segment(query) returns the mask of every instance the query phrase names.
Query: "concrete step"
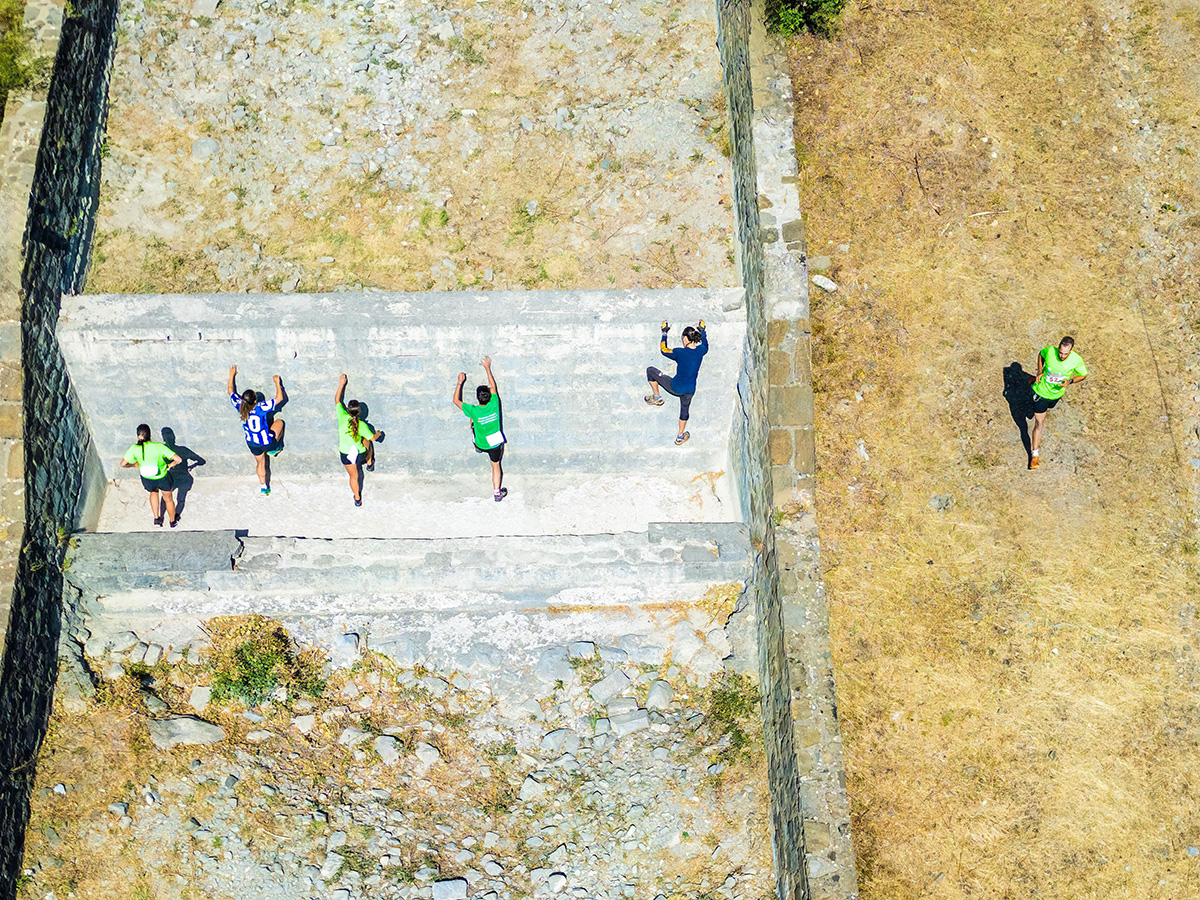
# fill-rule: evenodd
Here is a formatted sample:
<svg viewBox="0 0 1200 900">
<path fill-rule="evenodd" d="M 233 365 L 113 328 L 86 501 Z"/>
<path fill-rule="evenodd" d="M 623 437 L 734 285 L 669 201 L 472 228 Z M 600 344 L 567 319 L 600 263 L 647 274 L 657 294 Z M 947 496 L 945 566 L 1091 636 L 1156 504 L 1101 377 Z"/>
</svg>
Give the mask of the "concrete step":
<svg viewBox="0 0 1200 900">
<path fill-rule="evenodd" d="M 642 533 L 449 539 L 332 539 L 252 537 L 229 531 L 79 534 L 69 551 L 65 577 L 74 602 L 83 610 L 90 654 L 99 658 L 128 631 L 167 650 L 206 641 L 203 623 L 214 616 L 260 614 L 281 620 L 297 637 L 325 648 L 334 660 L 342 659 L 348 642 L 358 649 L 367 645 L 404 663 L 425 662 L 453 669 L 479 665 L 502 674 L 514 659 L 535 660 L 548 653 L 551 682 L 569 671 L 563 649 L 574 641 L 591 641 L 655 666 L 669 655 L 716 672 L 728 650 L 723 631 L 731 596 L 738 597 L 750 569 L 751 545 L 741 523 L 656 523 Z M 710 599 L 714 586 L 722 586 L 719 600 Z"/>
<path fill-rule="evenodd" d="M 652 471 L 657 466 L 676 465 L 693 473 L 725 469 L 745 337 L 740 289 L 668 291 L 290 295 L 82 296 L 65 298 L 57 334 L 108 476 L 136 479 L 136 473 L 115 467 L 140 421 L 171 429 L 174 444 L 204 460 L 203 473 L 219 475 L 253 471 L 238 419 L 224 391 L 229 364 L 239 365 L 238 387 L 272 393 L 270 375 L 281 374 L 289 397 L 279 416 L 287 422 L 286 450 L 273 464 L 279 472 L 295 476 L 324 474 L 337 465 L 333 394 L 339 372 L 351 376 L 347 395 L 367 403 L 369 421 L 387 434 L 381 449 L 404 472 L 429 475 L 448 473 L 473 462 L 468 421 L 450 402 L 457 371 L 467 371 L 467 401 L 485 377 L 478 361 L 487 353 L 493 357 L 512 463 L 529 471 L 611 473 Z M 674 321 L 673 346 L 685 322 L 708 321 L 711 349 L 704 362 L 692 411 L 692 440 L 681 450 L 673 446 L 677 400 L 655 409 L 643 404 L 646 366 L 674 367 L 657 353 L 658 324 L 664 317 Z"/>
<path fill-rule="evenodd" d="M 737 523 L 661 523 L 640 534 L 401 540 L 236 537 L 235 532 L 80 534 L 68 557 L 68 579 L 77 587 L 100 597 L 136 592 L 198 591 L 239 596 L 330 598 L 345 594 L 364 598 L 388 594 L 390 607 L 399 595 L 415 597 L 427 591 L 460 594 L 467 606 L 505 596 L 518 604 L 545 603 L 563 591 L 690 584 L 740 581 L 745 575 L 749 550 L 744 526 Z"/>
<path fill-rule="evenodd" d="M 530 474 L 515 462 L 504 469 L 508 496 L 502 503 L 493 502 L 488 462 L 474 453 L 458 475 L 419 478 L 393 472 L 392 460 L 381 452 L 375 473 L 364 473 L 363 507 L 354 507 L 346 475 L 339 463 L 324 478 L 297 477 L 277 467 L 270 497 L 261 497 L 254 475 L 211 477 L 196 469 L 181 506 L 180 531 L 242 529 L 252 534 L 334 538 L 455 538 L 476 536 L 645 532 L 650 522 L 671 520 L 685 522 L 724 521 L 737 516 L 729 475 L 683 473 L 668 466 L 637 475 Z M 124 480 L 108 488 L 97 531 L 154 531 L 142 485 Z"/>
</svg>

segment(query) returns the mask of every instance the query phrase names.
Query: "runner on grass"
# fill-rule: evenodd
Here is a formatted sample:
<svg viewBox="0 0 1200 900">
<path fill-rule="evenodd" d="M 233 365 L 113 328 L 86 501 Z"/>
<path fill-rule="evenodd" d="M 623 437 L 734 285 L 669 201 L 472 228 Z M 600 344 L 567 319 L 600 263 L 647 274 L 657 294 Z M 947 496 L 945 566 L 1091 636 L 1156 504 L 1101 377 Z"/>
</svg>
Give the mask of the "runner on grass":
<svg viewBox="0 0 1200 900">
<path fill-rule="evenodd" d="M 374 471 L 374 440 L 381 438 L 383 433 L 377 432 L 366 422 L 360 419 L 362 407 L 357 398 L 343 404 L 343 396 L 348 380 L 346 374 L 341 374 L 335 394 L 338 440 L 340 459 L 348 474 L 355 507 L 362 507 L 360 465 L 370 472 Z"/>
<path fill-rule="evenodd" d="M 659 392 L 660 387 L 681 400 L 676 445 L 683 445 L 691 436 L 686 429 L 690 416 L 690 406 L 696 387 L 696 379 L 704 356 L 708 350 L 705 322 L 701 320 L 696 327 L 688 326 L 682 331 L 683 345 L 673 350 L 668 348 L 667 337 L 670 327 L 668 322 L 663 321 L 659 348 L 662 355 L 676 362 L 676 373 L 674 377 L 667 376 L 656 367 L 651 366 L 646 369 L 646 377 L 652 392 L 644 397 L 646 404 L 662 407 L 664 401 Z"/>
<path fill-rule="evenodd" d="M 275 399 L 258 401 L 256 391 L 248 389 L 239 394 L 236 388 L 237 365 L 230 367 L 227 384 L 227 390 L 232 405 L 240 414 L 248 449 L 254 454 L 261 495 L 270 495 L 270 468 L 268 456 L 276 456 L 283 448 L 284 421 L 273 420 L 273 414 L 284 401 L 284 394 L 280 375 L 273 375 Z"/>
<path fill-rule="evenodd" d="M 1031 455 L 1028 468 L 1033 469 L 1038 467 L 1042 428 L 1048 411 L 1054 407 L 1063 396 L 1067 385 L 1082 382 L 1088 375 L 1084 360 L 1074 350 L 1074 337 L 1064 336 L 1057 347 L 1049 346 L 1042 349 L 1039 354 L 1036 375 L 1030 377 L 1033 396 L 1034 425 L 1031 434 Z"/>
<path fill-rule="evenodd" d="M 499 503 L 507 494 L 507 489 L 502 486 L 503 473 L 501 464 L 506 438 L 502 429 L 502 412 L 496 383 L 491 368 L 491 356 L 485 356 L 481 362 L 487 376 L 487 384 L 476 387 L 476 396 L 479 406 L 462 402 L 462 393 L 467 374 L 459 372 L 452 401 L 471 421 L 474 446 L 477 452 L 487 454 L 491 463 L 494 500 Z"/>
<path fill-rule="evenodd" d="M 178 522 L 173 493 L 174 489 L 172 469 L 182 462 L 181 458 L 165 444 L 151 441 L 150 427 L 146 424 L 141 424 L 136 428 L 137 442 L 131 446 L 119 463 L 122 468 L 138 468 L 142 485 L 149 495 L 149 500 L 154 525 L 162 526 L 164 520 L 162 510 L 164 504 L 170 527 L 175 528 Z"/>
</svg>

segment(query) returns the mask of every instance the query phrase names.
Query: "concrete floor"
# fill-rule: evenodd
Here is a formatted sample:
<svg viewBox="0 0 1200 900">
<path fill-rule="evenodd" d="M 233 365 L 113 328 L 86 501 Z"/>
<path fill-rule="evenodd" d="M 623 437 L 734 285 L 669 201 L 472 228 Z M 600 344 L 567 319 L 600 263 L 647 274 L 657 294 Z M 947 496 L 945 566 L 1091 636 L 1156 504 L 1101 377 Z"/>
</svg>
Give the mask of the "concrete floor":
<svg viewBox="0 0 1200 900">
<path fill-rule="evenodd" d="M 426 480 L 401 474 L 366 473 L 361 508 L 354 507 L 347 476 L 274 480 L 270 496 L 262 497 L 253 472 L 243 477 L 195 477 L 180 514 L 180 530 L 244 529 L 257 536 L 423 538 L 493 535 L 578 534 L 644 531 L 648 523 L 660 521 L 730 521 L 737 518 L 736 505 L 730 493 L 727 475 L 718 480 L 714 490 L 707 481 L 657 476 L 523 476 L 518 473 L 504 476 L 509 495 L 499 504 L 492 499 L 489 469 L 482 465 L 476 474 Z M 136 479 L 123 478 L 109 484 L 97 531 L 120 532 L 153 530 L 146 493 Z"/>
</svg>

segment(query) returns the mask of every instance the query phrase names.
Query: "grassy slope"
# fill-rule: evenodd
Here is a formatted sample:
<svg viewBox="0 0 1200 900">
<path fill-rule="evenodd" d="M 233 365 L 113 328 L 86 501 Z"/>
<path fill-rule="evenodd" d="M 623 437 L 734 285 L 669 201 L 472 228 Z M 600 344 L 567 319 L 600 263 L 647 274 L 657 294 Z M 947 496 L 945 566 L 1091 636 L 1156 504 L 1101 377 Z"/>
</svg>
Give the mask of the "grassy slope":
<svg viewBox="0 0 1200 900">
<path fill-rule="evenodd" d="M 1070 1 L 1019 6 L 1020 17 L 995 0 L 893 1 L 851 11 L 836 41 L 798 40 L 793 47 L 801 205 L 806 210 L 810 257 L 829 253 L 839 291 L 812 298 L 821 521 L 863 897 L 1200 897 L 1200 862 L 1186 853 L 1200 842 L 1197 675 L 1193 616 L 1195 543 L 1184 432 L 1192 394 L 1181 383 L 1191 339 L 1186 302 L 1200 220 L 1189 184 L 1200 154 L 1196 92 L 1180 64 L 1195 48 L 1195 13 Z M 1003 368 L 1016 361 L 1031 370 L 1038 349 L 1071 332 L 1092 373 L 1048 418 L 1041 469 L 1031 472 L 1004 394 Z M 953 494 L 953 509 L 935 512 L 929 499 Z"/>
</svg>

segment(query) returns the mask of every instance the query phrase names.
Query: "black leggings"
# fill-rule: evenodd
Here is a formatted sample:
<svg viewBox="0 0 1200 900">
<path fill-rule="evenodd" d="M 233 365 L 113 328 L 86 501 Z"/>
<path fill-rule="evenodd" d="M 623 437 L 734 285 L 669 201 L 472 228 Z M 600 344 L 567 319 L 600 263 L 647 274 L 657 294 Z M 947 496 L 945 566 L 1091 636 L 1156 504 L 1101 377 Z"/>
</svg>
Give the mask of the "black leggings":
<svg viewBox="0 0 1200 900">
<path fill-rule="evenodd" d="M 655 382 L 666 391 L 680 399 L 680 409 L 679 420 L 687 422 L 690 415 L 690 405 L 695 392 L 680 394 L 673 389 L 671 378 L 655 367 L 651 366 L 646 369 L 646 377 L 648 382 Z"/>
</svg>

